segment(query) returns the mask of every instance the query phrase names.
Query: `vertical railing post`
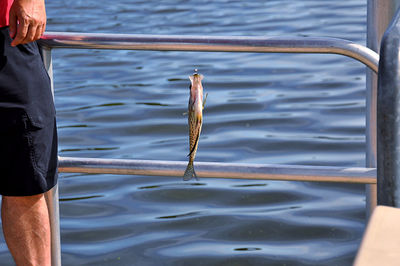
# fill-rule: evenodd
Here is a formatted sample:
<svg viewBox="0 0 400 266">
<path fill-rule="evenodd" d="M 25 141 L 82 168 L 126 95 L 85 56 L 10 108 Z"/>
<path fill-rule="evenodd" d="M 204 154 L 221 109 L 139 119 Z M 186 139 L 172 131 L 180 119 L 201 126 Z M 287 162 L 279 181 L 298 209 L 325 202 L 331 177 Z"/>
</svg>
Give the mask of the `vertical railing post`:
<svg viewBox="0 0 400 266">
<path fill-rule="evenodd" d="M 61 251 L 60 234 L 59 211 L 59 201 L 58 184 L 45 194 L 46 201 L 49 213 L 50 222 L 51 230 L 51 254 L 52 266 L 61 266 Z M 43 60 L 51 81 L 51 88 L 54 97 L 53 73 L 52 68 L 52 64 L 51 49 L 43 47 L 41 47 L 41 52 Z"/>
<path fill-rule="evenodd" d="M 378 204 L 391 206 L 400 207 L 400 11 L 398 11 L 393 21 L 385 33 L 381 43 L 378 84 L 378 121 L 377 142 L 378 155 L 377 168 L 378 200 Z"/>
<path fill-rule="evenodd" d="M 400 4 L 400 0 L 368 0 L 367 5 L 367 46 L 374 51 L 379 52 L 380 43 L 383 35 L 392 18 L 395 11 Z M 366 167 L 373 168 L 377 166 L 377 134 L 376 136 L 377 128 L 377 112 L 376 108 L 377 104 L 377 75 L 369 69 L 367 69 L 366 84 L 367 88 L 366 99 L 366 108 L 367 112 L 366 117 Z M 367 210 L 366 215 L 368 219 L 377 203 L 377 185 L 366 185 L 366 204 Z"/>
</svg>

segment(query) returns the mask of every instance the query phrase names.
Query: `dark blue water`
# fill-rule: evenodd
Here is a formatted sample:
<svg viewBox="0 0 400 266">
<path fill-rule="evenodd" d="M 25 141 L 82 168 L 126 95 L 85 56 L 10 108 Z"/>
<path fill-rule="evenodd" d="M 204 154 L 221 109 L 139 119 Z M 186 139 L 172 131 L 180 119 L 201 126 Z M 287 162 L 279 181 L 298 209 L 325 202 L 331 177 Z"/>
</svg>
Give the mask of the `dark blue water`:
<svg viewBox="0 0 400 266">
<path fill-rule="evenodd" d="M 169 52 L 82 50 L 54 50 L 53 55 L 55 91 L 61 156 L 171 160 L 185 160 L 188 152 L 187 117 L 183 115 L 187 108 L 189 76 L 196 67 L 205 76 L 203 84 L 208 95 L 203 128 L 196 161 L 351 166 L 363 167 L 365 163 L 365 67 L 349 58 L 333 55 Z M 364 231 L 364 185 L 293 182 L 203 179 L 198 182 L 183 182 L 180 178 L 75 174 L 62 174 L 60 180 L 60 195 L 62 259 L 64 265 L 351 265 Z M 366 29 L 366 1 L 357 0 L 339 1 L 304 0 L 236 1 L 231 0 L 201 1 L 54 0 L 47 3 L 48 31 L 149 34 L 292 36 L 325 36 L 343 38 L 365 45 Z M 1 237 L 0 250 L 0 265 L 12 265 L 12 260 Z"/>
</svg>

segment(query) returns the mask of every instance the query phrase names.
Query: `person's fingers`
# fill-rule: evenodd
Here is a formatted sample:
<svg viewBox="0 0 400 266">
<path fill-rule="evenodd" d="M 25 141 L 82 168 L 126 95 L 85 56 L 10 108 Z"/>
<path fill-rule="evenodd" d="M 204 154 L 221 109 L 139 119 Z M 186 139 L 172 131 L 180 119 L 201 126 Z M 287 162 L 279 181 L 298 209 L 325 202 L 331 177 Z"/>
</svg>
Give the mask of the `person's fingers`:
<svg viewBox="0 0 400 266">
<path fill-rule="evenodd" d="M 25 38 L 27 34 L 29 26 L 29 24 L 24 21 L 18 21 L 20 22 L 18 25 L 16 34 L 14 39 L 11 44 L 11 46 L 15 46 L 21 43 Z"/>
<path fill-rule="evenodd" d="M 17 30 L 17 18 L 14 12 L 10 12 L 9 17 L 9 27 L 10 37 L 13 38 L 14 38 Z"/>
<path fill-rule="evenodd" d="M 24 44 L 25 44 L 33 41 L 37 39 L 35 39 L 36 33 L 38 28 L 36 24 L 31 24 L 28 26 L 28 30 L 26 34 L 24 39 L 19 43 Z"/>
<path fill-rule="evenodd" d="M 42 25 L 38 25 L 38 28 L 37 26 L 36 31 L 34 37 L 34 41 L 35 41 L 41 38 L 43 30 L 42 32 L 43 25 L 42 27 Z"/>
<path fill-rule="evenodd" d="M 43 36 L 45 32 L 46 26 L 46 20 L 42 26 L 41 31 L 41 36 Z"/>
<path fill-rule="evenodd" d="M 29 25 L 26 20 L 20 20 L 18 25 L 16 35 L 14 39 L 11 44 L 11 46 L 15 46 L 19 44 L 24 40 L 26 36 L 28 31 Z"/>
</svg>

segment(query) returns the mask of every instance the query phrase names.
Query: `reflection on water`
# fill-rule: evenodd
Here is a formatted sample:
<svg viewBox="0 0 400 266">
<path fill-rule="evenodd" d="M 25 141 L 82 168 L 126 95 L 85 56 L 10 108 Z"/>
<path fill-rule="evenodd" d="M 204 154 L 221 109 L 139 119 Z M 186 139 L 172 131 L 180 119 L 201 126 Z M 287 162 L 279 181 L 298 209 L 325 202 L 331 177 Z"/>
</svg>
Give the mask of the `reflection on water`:
<svg viewBox="0 0 400 266">
<path fill-rule="evenodd" d="M 90 199 L 101 197 L 103 196 L 98 195 L 94 195 L 92 196 L 79 197 L 69 198 L 61 198 L 60 201 L 76 201 Z"/>
<path fill-rule="evenodd" d="M 351 166 L 364 166 L 365 88 L 365 67 L 358 62 L 336 55 L 171 52 L 137 51 L 76 50 L 54 50 L 55 94 L 59 129 L 60 156 L 170 160 L 187 161 L 187 111 L 189 76 L 196 67 L 205 76 L 203 86 L 209 94 L 204 112 L 203 130 L 196 161 Z M 62 254 L 63 265 L 351 265 L 364 228 L 364 189 L 362 185 L 208 179 L 197 182 L 183 182 L 180 177 L 162 177 L 62 174 L 60 181 L 60 198 Z M 214 1 L 138 1 L 116 0 L 111 3 L 95 0 L 57 0 L 47 2 L 49 31 L 206 35 L 325 36 L 344 38 L 361 44 L 365 43 L 366 2 L 360 0 L 338 1 L 306 0 L 236 1 L 232 0 Z M 13 265 L 3 240 L 0 244 L 0 260 L 2 265 Z"/>
</svg>

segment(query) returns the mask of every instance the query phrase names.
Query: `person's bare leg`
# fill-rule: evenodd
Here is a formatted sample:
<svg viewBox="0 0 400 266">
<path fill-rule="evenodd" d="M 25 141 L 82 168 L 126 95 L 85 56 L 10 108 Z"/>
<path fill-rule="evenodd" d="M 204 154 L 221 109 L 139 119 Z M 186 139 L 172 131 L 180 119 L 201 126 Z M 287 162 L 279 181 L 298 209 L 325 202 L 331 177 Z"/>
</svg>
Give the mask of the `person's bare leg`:
<svg viewBox="0 0 400 266">
<path fill-rule="evenodd" d="M 51 266 L 51 261 L 50 228 L 48 212 L 44 194 L 22 197 L 15 197 L 3 196 L 2 201 L 2 209 L 1 213 L 4 236 L 8 247 L 17 265 L 41 265 Z"/>
</svg>

